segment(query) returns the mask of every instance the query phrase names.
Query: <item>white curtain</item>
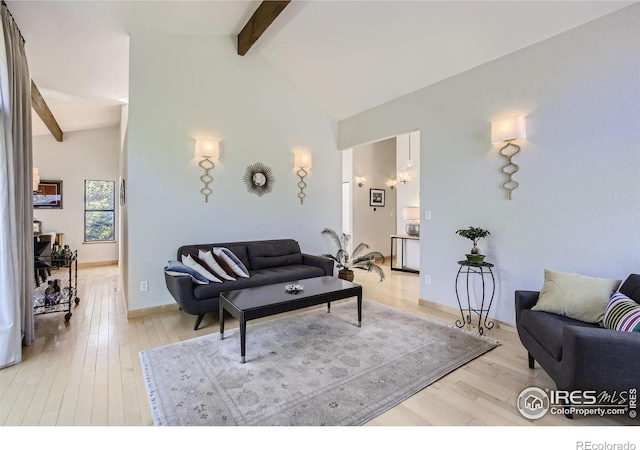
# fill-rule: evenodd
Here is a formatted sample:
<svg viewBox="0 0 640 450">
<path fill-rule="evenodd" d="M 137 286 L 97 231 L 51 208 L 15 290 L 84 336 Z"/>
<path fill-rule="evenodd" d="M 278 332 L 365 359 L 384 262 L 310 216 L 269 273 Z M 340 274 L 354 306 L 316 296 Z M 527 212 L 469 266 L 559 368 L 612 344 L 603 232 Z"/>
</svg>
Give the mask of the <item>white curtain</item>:
<svg viewBox="0 0 640 450">
<path fill-rule="evenodd" d="M 33 298 L 33 242 L 31 113 L 30 80 L 23 38 L 6 5 L 3 1 L 0 10 L 1 41 L 0 46 L 0 368 L 22 362 L 22 345 L 29 345 L 34 341 Z"/>
</svg>

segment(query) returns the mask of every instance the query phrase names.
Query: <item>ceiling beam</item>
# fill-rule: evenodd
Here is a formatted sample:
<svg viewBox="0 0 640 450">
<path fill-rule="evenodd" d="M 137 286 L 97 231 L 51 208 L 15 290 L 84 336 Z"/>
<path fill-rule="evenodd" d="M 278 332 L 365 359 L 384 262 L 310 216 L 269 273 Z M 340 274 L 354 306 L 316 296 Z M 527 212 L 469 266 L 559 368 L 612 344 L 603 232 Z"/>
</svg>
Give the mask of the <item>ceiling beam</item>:
<svg viewBox="0 0 640 450">
<path fill-rule="evenodd" d="M 31 82 L 31 95 L 32 107 L 58 142 L 63 142 L 63 133 L 56 120 L 32 79 Z"/>
<path fill-rule="evenodd" d="M 276 1 L 266 0 L 261 3 L 238 36 L 237 45 L 239 55 L 244 56 L 271 24 L 291 1 Z"/>
</svg>

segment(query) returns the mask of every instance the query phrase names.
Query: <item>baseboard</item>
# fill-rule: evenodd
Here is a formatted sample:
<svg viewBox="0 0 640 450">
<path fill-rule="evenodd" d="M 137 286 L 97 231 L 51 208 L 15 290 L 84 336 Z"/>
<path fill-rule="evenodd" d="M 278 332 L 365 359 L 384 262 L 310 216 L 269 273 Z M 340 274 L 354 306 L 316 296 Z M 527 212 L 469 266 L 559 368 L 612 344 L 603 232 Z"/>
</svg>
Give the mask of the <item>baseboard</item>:
<svg viewBox="0 0 640 450">
<path fill-rule="evenodd" d="M 89 268 L 105 266 L 118 265 L 118 260 L 114 260 L 116 261 L 107 261 L 87 262 L 83 262 L 85 263 L 78 262 L 78 268 Z"/>
<path fill-rule="evenodd" d="M 169 311 L 179 310 L 179 307 L 177 303 L 171 304 L 158 306 L 127 311 L 127 319 L 137 318 L 161 313 Z"/>
<path fill-rule="evenodd" d="M 453 315 L 460 316 L 460 310 L 457 308 L 427 300 L 419 298 L 419 305 L 441 311 Z M 504 322 L 494 318 L 490 317 L 491 320 L 495 323 L 496 327 L 509 332 L 517 333 L 517 329 L 514 325 Z"/>
</svg>

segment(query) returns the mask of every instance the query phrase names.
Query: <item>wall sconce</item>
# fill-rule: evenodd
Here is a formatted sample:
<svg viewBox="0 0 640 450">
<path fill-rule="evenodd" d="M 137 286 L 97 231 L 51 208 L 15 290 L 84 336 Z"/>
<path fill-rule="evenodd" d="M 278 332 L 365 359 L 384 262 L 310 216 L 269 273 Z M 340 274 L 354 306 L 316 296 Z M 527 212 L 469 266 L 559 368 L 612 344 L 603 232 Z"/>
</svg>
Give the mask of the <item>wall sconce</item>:
<svg viewBox="0 0 640 450">
<path fill-rule="evenodd" d="M 409 174 L 407 172 L 403 172 L 399 174 L 400 176 L 400 183 L 404 185 L 405 184 L 410 180 Z"/>
<path fill-rule="evenodd" d="M 202 158 L 198 164 L 203 168 L 204 173 L 200 178 L 204 185 L 200 192 L 205 196 L 205 202 L 208 202 L 208 197 L 213 191 L 207 186 L 214 180 L 209 174 L 209 170 L 213 169 L 216 166 L 212 160 L 217 161 L 219 158 L 219 144 L 217 141 L 205 140 L 196 140 L 195 151 L 195 157 Z"/>
<path fill-rule="evenodd" d="M 396 188 L 397 184 L 396 180 L 392 179 L 389 179 L 386 183 L 387 187 L 389 187 L 389 189 L 393 190 Z"/>
<path fill-rule="evenodd" d="M 355 177 L 355 180 L 358 186 L 361 187 L 366 183 L 366 178 L 364 177 Z"/>
<path fill-rule="evenodd" d="M 517 116 L 497 121 L 492 123 L 491 131 L 492 143 L 499 143 L 504 142 L 508 143 L 500 149 L 499 153 L 507 159 L 507 163 L 500 169 L 507 177 L 507 181 L 503 183 L 503 187 L 508 193 L 508 199 L 511 200 L 512 196 L 512 191 L 518 187 L 518 183 L 511 178 L 519 169 L 518 165 L 512 162 L 512 157 L 516 155 L 520 150 L 520 146 L 513 143 L 514 140 L 520 138 L 526 138 L 526 133 L 525 120 L 523 116 Z M 511 146 L 516 150 L 509 151 L 506 149 Z"/>
<path fill-rule="evenodd" d="M 420 233 L 420 225 L 419 221 L 420 217 L 420 207 L 403 207 L 403 219 L 410 221 L 406 224 L 405 229 L 407 235 L 411 236 L 418 237 Z"/>
<path fill-rule="evenodd" d="M 39 191 L 38 190 L 40 182 L 39 169 L 34 167 L 33 170 L 33 174 L 32 189 L 34 193 Z"/>
<path fill-rule="evenodd" d="M 293 167 L 298 169 L 297 174 L 301 180 L 297 184 L 300 190 L 298 195 L 302 206 L 305 196 L 304 189 L 307 185 L 304 181 L 304 177 L 309 173 L 306 171 L 312 168 L 312 159 L 311 154 L 307 153 L 294 153 L 294 160 Z"/>
</svg>

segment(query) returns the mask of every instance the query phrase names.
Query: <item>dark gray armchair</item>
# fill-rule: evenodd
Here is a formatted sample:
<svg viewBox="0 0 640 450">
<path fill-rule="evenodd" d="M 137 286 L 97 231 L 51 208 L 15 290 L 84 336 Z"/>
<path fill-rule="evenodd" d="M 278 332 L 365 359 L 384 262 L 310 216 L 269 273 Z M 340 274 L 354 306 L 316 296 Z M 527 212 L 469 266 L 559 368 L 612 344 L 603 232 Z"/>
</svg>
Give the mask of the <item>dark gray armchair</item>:
<svg viewBox="0 0 640 450">
<path fill-rule="evenodd" d="M 539 291 L 515 291 L 516 324 L 519 337 L 529 356 L 529 367 L 533 369 L 536 360 L 554 381 L 558 389 L 570 391 L 578 390 L 613 391 L 627 391 L 632 388 L 640 389 L 640 333 L 619 331 L 603 328 L 597 324 L 586 323 L 562 316 L 545 312 L 530 310 L 537 302 Z M 632 273 L 619 288 L 621 292 L 640 304 L 640 275 Z"/>
</svg>

